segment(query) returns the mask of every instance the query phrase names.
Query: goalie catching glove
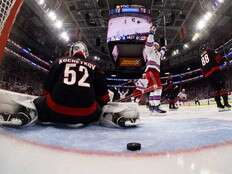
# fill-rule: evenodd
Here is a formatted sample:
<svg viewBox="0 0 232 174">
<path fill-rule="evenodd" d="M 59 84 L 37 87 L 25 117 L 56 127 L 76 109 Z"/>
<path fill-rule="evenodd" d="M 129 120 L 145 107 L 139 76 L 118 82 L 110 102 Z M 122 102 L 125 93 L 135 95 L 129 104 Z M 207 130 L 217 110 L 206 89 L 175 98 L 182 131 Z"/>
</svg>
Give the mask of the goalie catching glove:
<svg viewBox="0 0 232 174">
<path fill-rule="evenodd" d="M 108 127 L 118 127 L 125 128 L 136 127 L 139 123 L 139 113 L 137 108 L 137 104 L 133 103 L 122 103 L 113 102 L 109 103 L 103 107 L 103 110 L 99 121 L 101 125 Z"/>
</svg>

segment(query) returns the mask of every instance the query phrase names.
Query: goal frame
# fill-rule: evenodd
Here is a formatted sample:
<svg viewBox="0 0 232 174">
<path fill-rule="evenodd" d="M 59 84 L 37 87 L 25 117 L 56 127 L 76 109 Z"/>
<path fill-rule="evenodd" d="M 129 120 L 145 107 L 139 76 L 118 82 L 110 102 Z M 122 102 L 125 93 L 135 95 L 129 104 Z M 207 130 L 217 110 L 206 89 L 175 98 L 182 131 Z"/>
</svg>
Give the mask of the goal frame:
<svg viewBox="0 0 232 174">
<path fill-rule="evenodd" d="M 4 49 L 7 43 L 7 41 L 9 37 L 12 27 L 16 19 L 18 13 L 24 1 L 25 0 L 15 0 L 15 2 L 10 6 L 12 7 L 8 10 L 10 10 L 7 17 L 6 18 L 5 22 L 3 24 L 2 31 L 1 29 L 0 36 L 0 62 L 2 61 L 4 53 Z"/>
</svg>

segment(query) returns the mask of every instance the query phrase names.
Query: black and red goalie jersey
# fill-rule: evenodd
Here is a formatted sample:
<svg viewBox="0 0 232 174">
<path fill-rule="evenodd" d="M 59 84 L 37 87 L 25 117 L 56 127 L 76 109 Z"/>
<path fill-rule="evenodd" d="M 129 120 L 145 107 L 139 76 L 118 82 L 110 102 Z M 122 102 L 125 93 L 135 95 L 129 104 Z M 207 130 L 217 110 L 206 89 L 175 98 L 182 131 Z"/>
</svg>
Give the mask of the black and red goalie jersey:
<svg viewBox="0 0 232 174">
<path fill-rule="evenodd" d="M 98 105 L 103 106 L 109 101 L 109 97 L 105 79 L 104 74 L 95 64 L 83 59 L 74 58 L 70 57 L 64 57 L 56 60 L 51 68 L 47 79 L 44 86 L 47 106 L 53 111 L 60 114 L 74 116 L 85 116 L 93 114 L 97 109 Z"/>
<path fill-rule="evenodd" d="M 222 62 L 223 58 L 223 56 L 215 51 L 216 50 L 209 49 L 205 49 L 201 54 L 201 62 L 200 60 L 201 64 L 202 70 L 204 77 L 208 77 L 215 72 L 220 71 L 220 63 Z"/>
</svg>

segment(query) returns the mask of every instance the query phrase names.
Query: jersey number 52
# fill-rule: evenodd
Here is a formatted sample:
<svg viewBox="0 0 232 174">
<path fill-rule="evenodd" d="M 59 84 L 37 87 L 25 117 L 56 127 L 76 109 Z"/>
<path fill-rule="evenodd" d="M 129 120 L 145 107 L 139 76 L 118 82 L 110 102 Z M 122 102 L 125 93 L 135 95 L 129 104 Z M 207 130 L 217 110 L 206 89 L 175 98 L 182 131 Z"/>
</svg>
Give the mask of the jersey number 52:
<svg viewBox="0 0 232 174">
<path fill-rule="evenodd" d="M 201 61 L 203 66 L 205 66 L 208 62 L 209 64 L 209 58 L 208 54 L 205 54 L 205 55 L 201 57 Z"/>
<path fill-rule="evenodd" d="M 76 83 L 77 79 L 77 73 L 75 68 L 75 70 L 71 68 L 74 68 L 78 65 L 76 64 L 66 64 L 64 74 L 64 78 L 63 82 L 68 85 L 74 85 Z M 90 87 L 90 84 L 86 82 L 86 80 L 89 76 L 88 69 L 84 66 L 79 66 L 79 67 L 78 71 L 80 72 L 84 72 L 83 76 L 82 76 L 78 82 L 78 86 L 85 87 Z"/>
</svg>

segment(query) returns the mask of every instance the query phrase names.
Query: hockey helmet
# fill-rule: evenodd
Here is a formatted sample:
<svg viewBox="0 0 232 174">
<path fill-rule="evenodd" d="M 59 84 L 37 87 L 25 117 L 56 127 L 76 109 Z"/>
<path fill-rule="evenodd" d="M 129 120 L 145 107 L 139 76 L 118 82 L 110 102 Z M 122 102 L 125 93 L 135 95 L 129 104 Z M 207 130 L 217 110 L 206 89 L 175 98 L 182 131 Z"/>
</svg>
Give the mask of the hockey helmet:
<svg viewBox="0 0 232 174">
<path fill-rule="evenodd" d="M 200 53 L 201 53 L 207 50 L 209 47 L 207 43 L 202 44 L 200 47 L 200 51 L 199 49 Z"/>
<path fill-rule="evenodd" d="M 69 52 L 69 56 L 71 57 L 75 56 L 79 56 L 85 58 L 86 58 L 90 55 L 89 54 L 87 47 L 85 43 L 81 41 L 80 41 L 73 43 L 70 47 Z"/>
</svg>

